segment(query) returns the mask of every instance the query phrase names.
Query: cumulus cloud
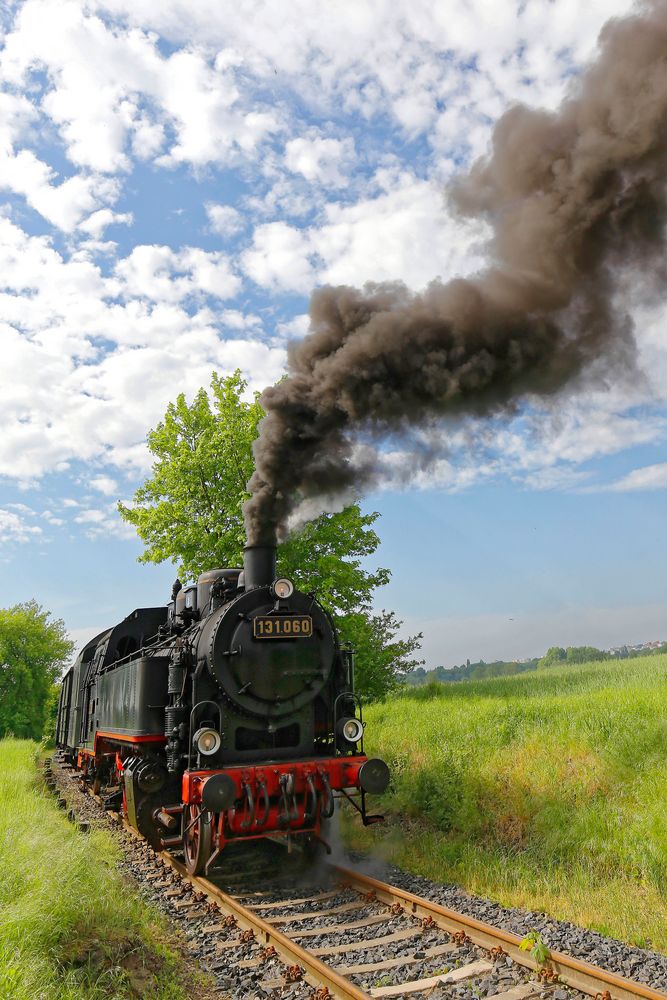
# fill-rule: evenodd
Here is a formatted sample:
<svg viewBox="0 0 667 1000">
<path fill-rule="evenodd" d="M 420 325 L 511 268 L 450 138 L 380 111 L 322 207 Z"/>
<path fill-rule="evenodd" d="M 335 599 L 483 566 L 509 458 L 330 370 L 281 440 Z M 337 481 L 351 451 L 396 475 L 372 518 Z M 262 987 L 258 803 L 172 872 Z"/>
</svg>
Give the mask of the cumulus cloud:
<svg viewBox="0 0 667 1000">
<path fill-rule="evenodd" d="M 343 140 L 323 137 L 318 135 L 311 135 L 290 140 L 285 146 L 285 162 L 288 169 L 303 176 L 306 180 L 323 186 L 336 188 L 344 186 L 347 181 L 347 171 L 352 163 L 355 153 L 353 140 L 349 138 Z"/>
<path fill-rule="evenodd" d="M 607 487 L 609 491 L 619 492 L 642 491 L 646 490 L 667 489 L 667 463 L 659 463 L 636 469 Z"/>
<path fill-rule="evenodd" d="M 376 194 L 349 205 L 335 201 L 326 205 L 319 220 L 304 230 L 283 222 L 265 223 L 256 227 L 251 245 L 241 258 L 244 272 L 258 284 L 271 289 L 302 292 L 318 283 L 362 285 L 366 281 L 402 280 L 412 288 L 421 288 L 438 275 L 470 273 L 482 264 L 481 242 L 484 228 L 459 221 L 447 212 L 441 184 L 415 177 L 410 171 L 382 170 L 375 175 Z"/>
<path fill-rule="evenodd" d="M 483 0 L 455 0 L 443 7 L 420 0 L 407 6 L 381 0 L 369 6 L 346 0 L 336 8 L 336 15 L 324 18 L 305 0 L 297 0 L 287 8 L 261 0 L 247 0 L 224 9 L 209 1 L 192 6 L 181 0 L 100 0 L 96 8 L 121 17 L 133 29 L 153 29 L 171 40 L 216 48 L 225 66 L 264 81 L 283 92 L 292 87 L 307 106 L 346 110 L 367 119 L 390 116 L 408 135 L 434 130 L 444 107 L 453 109 L 450 123 L 460 142 L 459 116 L 465 114 L 468 125 L 496 116 L 499 104 L 529 96 L 533 103 L 554 103 L 562 93 L 565 78 L 590 54 L 603 21 L 630 8 L 629 0 L 593 0 L 583 8 L 572 0 L 554 4 L 541 0 L 517 7 L 498 3 L 492 10 Z"/>
<path fill-rule="evenodd" d="M 39 109 L 57 127 L 71 163 L 97 173 L 125 171 L 130 167 L 129 146 L 140 159 L 155 157 L 164 167 L 183 162 L 199 166 L 212 162 L 223 163 L 252 153 L 263 139 L 280 127 L 273 110 L 260 108 L 236 86 L 235 66 L 198 47 L 196 51 L 187 35 L 170 55 L 162 55 L 156 35 L 140 26 L 127 29 L 94 12 L 94 6 L 68 0 L 55 6 L 47 0 L 28 0 L 19 7 L 7 36 L 0 62 L 0 78 L 16 88 L 36 81 L 40 73 L 46 77 Z"/>
<path fill-rule="evenodd" d="M 42 531 L 39 526 L 28 524 L 24 516 L 17 512 L 0 508 L 0 545 L 5 545 L 9 543 L 26 543 L 36 536 L 41 535 Z"/>
<path fill-rule="evenodd" d="M 315 281 L 316 271 L 313 261 L 314 250 L 309 234 L 284 222 L 275 222 L 261 225 L 254 232 L 252 246 L 242 254 L 242 266 L 246 274 L 259 285 L 271 289 L 300 292 L 306 294 L 312 287 Z"/>
<path fill-rule="evenodd" d="M 144 246 L 135 247 L 129 256 L 116 264 L 116 274 L 121 280 L 121 294 L 126 298 L 144 298 L 165 304 L 179 302 L 191 295 L 200 293 L 222 299 L 234 297 L 241 289 L 241 280 L 233 271 L 229 259 L 221 252 L 207 252 L 190 246 L 177 253 L 167 246 Z"/>
<path fill-rule="evenodd" d="M 244 228 L 243 218 L 240 212 L 230 205 L 226 205 L 209 202 L 205 206 L 205 208 L 211 230 L 223 236 L 234 236 Z"/>
<path fill-rule="evenodd" d="M 117 481 L 108 476 L 99 476 L 89 480 L 88 485 L 94 489 L 106 495 L 112 496 L 118 493 L 118 486 Z"/>
<path fill-rule="evenodd" d="M 131 225 L 133 221 L 133 213 L 116 213 L 108 208 L 98 210 L 79 223 L 78 228 L 82 231 L 89 234 L 97 240 L 109 225 Z"/>
<path fill-rule="evenodd" d="M 137 470 L 147 468 L 145 433 L 162 416 L 168 402 L 181 390 L 191 395 L 209 381 L 212 368 L 224 374 L 238 367 L 250 373 L 253 390 L 279 378 L 284 362 L 284 351 L 256 338 L 258 317 L 251 314 L 244 330 L 243 314 L 232 310 L 226 318 L 235 326 L 234 337 L 227 340 L 220 319 L 200 297 L 228 295 L 238 282 L 221 256 L 190 248 L 177 252 L 158 247 L 136 248 L 107 278 L 93 261 L 74 255 L 70 259 L 54 249 L 46 237 L 29 236 L 7 218 L 0 220 L 0 309 L 5 321 L 0 326 L 3 356 L 0 414 L 4 430 L 0 443 L 0 475 L 25 480 L 59 469 L 74 461 L 111 463 Z"/>
<path fill-rule="evenodd" d="M 74 522 L 82 527 L 84 534 L 91 539 L 114 537 L 129 540 L 136 537 L 135 529 L 121 519 L 114 504 L 109 504 L 102 507 L 87 507 L 81 510 L 74 518 Z"/>
<path fill-rule="evenodd" d="M 118 190 L 117 184 L 110 179 L 76 174 L 57 184 L 55 171 L 26 148 L 16 152 L 5 143 L 3 149 L 0 144 L 0 189 L 23 196 L 28 205 L 54 226 L 66 232 L 71 232 L 79 225 L 84 217 L 93 218 L 90 214 L 102 203 L 115 200 Z"/>
<path fill-rule="evenodd" d="M 485 146 L 494 120 L 513 99 L 556 106 L 572 77 L 593 52 L 597 32 L 608 16 L 628 10 L 629 0 L 535 2 L 514 7 L 456 0 L 444 8 L 419 0 L 405 8 L 383 0 L 368 6 L 345 0 L 334 18 L 323 18 L 304 0 L 283 8 L 262 0 L 245 0 L 224 10 L 212 2 L 133 0 L 26 0 L 7 13 L 0 66 L 0 184 L 19 211 L 0 218 L 0 334 L 3 344 L 0 473 L 24 481 L 81 461 L 95 463 L 97 483 L 114 481 L 115 468 L 146 469 L 145 434 L 177 392 L 207 384 L 212 368 L 250 372 L 254 389 L 276 380 L 283 371 L 285 340 L 306 333 L 305 302 L 292 300 L 322 282 L 354 284 L 398 278 L 419 289 L 435 277 L 472 273 L 482 264 L 485 232 L 451 217 L 443 200 L 443 181 Z M 641 328 L 647 384 L 593 397 L 576 395 L 505 427 L 465 426 L 459 442 L 448 430 L 451 452 L 415 472 L 414 485 L 459 489 L 479 479 L 506 475 L 535 489 L 586 487 L 584 464 L 596 457 L 663 440 L 666 360 L 662 313 Z M 161 235 L 132 239 L 144 203 L 130 198 L 136 167 L 202 185 L 205 222 L 177 246 Z M 25 204 L 67 237 L 67 249 L 48 235 L 28 235 L 17 223 Z M 385 484 L 393 484 L 401 447 L 424 448 L 435 443 L 398 442 L 386 452 Z M 613 488 L 635 489 L 660 473 L 638 470 Z M 213 233 L 241 249 L 210 249 Z M 242 195 L 225 184 L 230 169 L 242 183 Z M 259 290 L 272 296 L 269 307 L 249 297 Z M 103 235 L 111 225 L 122 249 Z"/>
</svg>

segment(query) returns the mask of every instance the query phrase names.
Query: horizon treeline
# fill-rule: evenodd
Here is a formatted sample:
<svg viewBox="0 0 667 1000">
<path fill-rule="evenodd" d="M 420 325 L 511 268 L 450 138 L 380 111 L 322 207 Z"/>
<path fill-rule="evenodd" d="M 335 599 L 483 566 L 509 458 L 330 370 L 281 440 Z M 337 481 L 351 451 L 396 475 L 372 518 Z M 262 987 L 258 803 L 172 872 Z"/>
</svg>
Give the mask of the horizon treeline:
<svg viewBox="0 0 667 1000">
<path fill-rule="evenodd" d="M 440 665 L 430 671 L 420 666 L 406 675 L 406 683 L 410 686 L 418 686 L 431 683 L 448 683 L 521 674 L 546 667 L 642 657 L 667 653 L 667 641 L 656 648 L 636 649 L 626 646 L 612 652 L 589 646 L 563 647 L 552 647 L 541 657 L 537 657 L 522 661 L 506 661 L 500 660 L 489 662 L 481 660 L 448 667 Z"/>
</svg>

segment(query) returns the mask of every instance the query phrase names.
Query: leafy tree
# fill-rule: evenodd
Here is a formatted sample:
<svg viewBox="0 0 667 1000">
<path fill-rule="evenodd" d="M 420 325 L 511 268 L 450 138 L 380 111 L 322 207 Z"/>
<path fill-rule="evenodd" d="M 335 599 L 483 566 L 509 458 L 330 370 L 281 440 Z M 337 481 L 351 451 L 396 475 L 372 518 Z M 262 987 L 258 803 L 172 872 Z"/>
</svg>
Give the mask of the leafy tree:
<svg viewBox="0 0 667 1000">
<path fill-rule="evenodd" d="M 45 730 L 50 700 L 53 696 L 53 686 L 75 646 L 68 638 L 64 622 L 60 619 L 53 619 L 35 600 L 0 610 L 0 736 L 12 733 L 18 737 L 40 739 Z"/>
<path fill-rule="evenodd" d="M 547 652 L 539 661 L 538 666 L 542 667 L 547 666 L 555 666 L 566 663 L 573 664 L 607 660 L 611 658 L 610 654 L 590 646 L 582 646 L 580 647 L 568 647 L 565 649 L 561 647 L 551 647 Z"/>
<path fill-rule="evenodd" d="M 136 491 L 132 507 L 119 503 L 120 515 L 135 527 L 145 547 L 139 561 L 157 563 L 170 559 L 178 564 L 178 572 L 185 580 L 213 567 L 239 565 L 245 537 L 241 507 L 248 497 L 246 485 L 253 471 L 252 447 L 263 412 L 257 398 L 248 402 L 242 398 L 247 385 L 238 372 L 224 380 L 214 373 L 211 384 L 211 399 L 202 387 L 189 406 L 183 393 L 168 407 L 164 418 L 148 436 L 148 446 L 154 458 L 151 477 Z"/>
<path fill-rule="evenodd" d="M 42 736 L 50 744 L 55 743 L 59 699 L 61 688 L 61 683 L 52 683 L 47 699 L 45 711 L 45 723 Z"/>
<path fill-rule="evenodd" d="M 392 612 L 382 611 L 376 614 L 365 610 L 339 617 L 338 626 L 343 637 L 351 643 L 356 652 L 355 661 L 355 677 L 356 689 L 368 700 L 380 699 L 401 682 L 405 681 L 410 671 L 425 661 L 413 659 L 413 655 L 420 647 L 421 634 L 398 640 L 397 633 L 401 623 Z"/>
<path fill-rule="evenodd" d="M 606 652 L 590 646 L 582 646 L 578 647 L 568 647 L 566 651 L 566 663 L 583 663 L 607 660 L 611 658 L 610 654 Z"/>
<path fill-rule="evenodd" d="M 538 667 L 553 666 L 566 661 L 566 650 L 561 647 L 551 647 L 538 662 Z"/>
<path fill-rule="evenodd" d="M 154 459 L 151 475 L 136 492 L 131 506 L 119 502 L 119 514 L 135 528 L 145 547 L 139 561 L 157 563 L 172 559 L 183 579 L 195 577 L 213 567 L 241 565 L 245 535 L 242 508 L 249 496 L 246 485 L 253 471 L 252 447 L 263 412 L 257 396 L 245 399 L 247 384 L 238 371 L 224 379 L 213 373 L 210 396 L 202 387 L 190 405 L 181 393 L 168 407 L 164 418 L 148 436 L 148 444 Z M 418 648 L 420 635 L 402 641 L 395 637 L 401 624 L 391 612 L 372 613 L 373 592 L 389 580 L 388 569 L 367 570 L 361 561 L 375 552 L 380 540 L 373 529 L 378 513 L 363 513 L 357 502 L 336 513 L 324 513 L 293 533 L 278 547 L 278 572 L 292 579 L 302 590 L 315 593 L 335 617 L 343 639 L 357 647 L 357 686 L 364 697 L 380 697 L 396 685 L 413 663 L 409 657 Z"/>
</svg>

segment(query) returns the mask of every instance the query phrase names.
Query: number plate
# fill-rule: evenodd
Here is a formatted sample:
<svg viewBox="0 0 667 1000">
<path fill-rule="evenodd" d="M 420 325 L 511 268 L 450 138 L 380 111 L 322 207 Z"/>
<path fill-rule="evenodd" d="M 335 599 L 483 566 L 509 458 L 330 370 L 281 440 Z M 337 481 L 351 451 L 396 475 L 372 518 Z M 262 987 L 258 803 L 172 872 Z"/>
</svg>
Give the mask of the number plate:
<svg viewBox="0 0 667 1000">
<path fill-rule="evenodd" d="M 308 616 L 256 616 L 253 620 L 253 637 L 260 639 L 279 638 L 277 639 L 310 637 L 312 633 L 312 618 Z"/>
</svg>

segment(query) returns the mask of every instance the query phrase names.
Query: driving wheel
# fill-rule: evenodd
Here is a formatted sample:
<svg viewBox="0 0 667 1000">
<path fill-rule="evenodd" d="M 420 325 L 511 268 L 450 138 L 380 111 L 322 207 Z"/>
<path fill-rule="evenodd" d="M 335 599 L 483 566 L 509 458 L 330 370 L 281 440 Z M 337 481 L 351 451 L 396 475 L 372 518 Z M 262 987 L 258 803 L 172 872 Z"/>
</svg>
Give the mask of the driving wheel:
<svg viewBox="0 0 667 1000">
<path fill-rule="evenodd" d="M 186 869 L 192 875 L 198 875 L 203 871 L 211 853 L 212 831 L 210 812 L 202 809 L 197 805 L 189 805 L 183 813 L 183 847 Z"/>
</svg>

